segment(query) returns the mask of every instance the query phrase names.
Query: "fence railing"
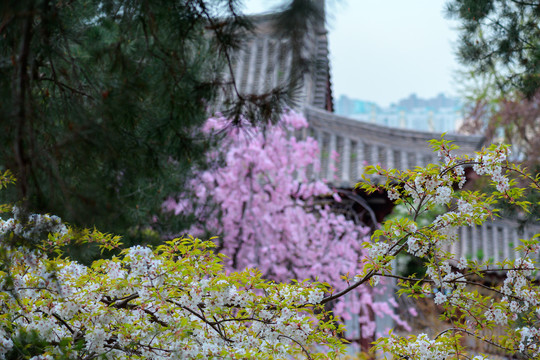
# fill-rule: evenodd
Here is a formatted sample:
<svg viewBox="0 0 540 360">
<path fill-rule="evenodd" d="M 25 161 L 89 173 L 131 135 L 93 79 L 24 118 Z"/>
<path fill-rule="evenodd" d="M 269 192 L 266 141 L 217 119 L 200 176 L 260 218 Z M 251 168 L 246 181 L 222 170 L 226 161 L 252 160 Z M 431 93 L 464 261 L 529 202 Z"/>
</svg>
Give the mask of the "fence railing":
<svg viewBox="0 0 540 360">
<path fill-rule="evenodd" d="M 304 110 L 309 124 L 308 134 L 318 141 L 320 148 L 320 158 L 321 168 L 315 177 L 327 180 L 338 186 L 351 186 L 360 180 L 365 165 L 379 165 L 385 168 L 396 168 L 401 170 L 418 166 L 425 166 L 430 163 L 439 161 L 437 154 L 433 152 L 429 146 L 428 141 L 434 138 L 440 138 L 441 133 L 435 133 L 388 127 L 359 121 L 339 116 L 323 110 L 309 107 Z M 446 135 L 445 138 L 453 141 L 460 146 L 459 153 L 472 153 L 480 148 L 483 141 L 483 136 L 455 135 Z M 337 157 L 332 155 L 337 153 Z"/>
<path fill-rule="evenodd" d="M 441 134 L 405 129 L 392 128 L 342 117 L 320 109 L 310 107 L 303 109 L 309 124 L 308 134 L 319 141 L 321 168 L 313 177 L 324 179 L 340 187 L 351 187 L 360 181 L 364 166 L 377 164 L 387 168 L 408 169 L 439 161 L 437 154 L 431 151 L 428 141 L 434 138 L 440 138 Z M 476 227 L 463 227 L 456 229 L 458 240 L 449 249 L 458 256 L 482 260 L 490 259 L 496 263 L 506 258 L 513 259 L 521 255 L 514 250 L 520 243 L 520 239 L 527 239 L 540 232 L 540 225 L 531 225 L 522 229 L 516 221 L 504 220 L 495 220 Z M 483 136 L 459 135 L 451 134 L 444 137 L 460 146 L 459 153 L 472 153 L 480 149 L 483 142 Z M 333 153 L 339 155 L 334 158 Z"/>
<path fill-rule="evenodd" d="M 540 225 L 534 224 L 530 224 L 526 226 L 521 226 L 517 221 L 496 219 L 490 222 L 485 223 L 480 226 L 462 227 L 455 229 L 458 240 L 449 247 L 450 251 L 460 257 L 464 257 L 469 259 L 487 261 L 488 259 L 493 265 L 506 259 L 515 259 L 523 256 L 523 252 L 519 252 L 514 249 L 522 244 L 520 239 L 531 239 L 535 234 L 540 233 Z"/>
</svg>

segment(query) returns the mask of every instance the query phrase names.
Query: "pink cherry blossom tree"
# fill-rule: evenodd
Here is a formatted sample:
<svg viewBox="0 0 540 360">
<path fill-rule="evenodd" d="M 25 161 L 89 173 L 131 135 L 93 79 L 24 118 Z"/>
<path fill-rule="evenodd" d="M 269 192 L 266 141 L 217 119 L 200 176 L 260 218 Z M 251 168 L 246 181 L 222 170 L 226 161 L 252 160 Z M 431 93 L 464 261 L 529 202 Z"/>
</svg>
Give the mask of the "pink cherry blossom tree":
<svg viewBox="0 0 540 360">
<path fill-rule="evenodd" d="M 210 118 L 205 126 L 208 134 L 222 136 L 222 165 L 202 172 L 191 181 L 193 194 L 181 194 L 164 202 L 165 209 L 179 215 L 194 214 L 195 224 L 186 232 L 192 235 L 220 234 L 216 241 L 221 252 L 228 256 L 227 264 L 230 271 L 256 267 L 261 271 L 264 277 L 280 282 L 287 282 L 292 280 L 314 279 L 331 284 L 338 290 L 347 286 L 354 275 L 362 272 L 363 242 L 369 241 L 369 228 L 355 223 L 317 203 L 317 198 L 333 196 L 339 202 L 339 196 L 323 181 L 310 179 L 310 169 L 318 171 L 319 146 L 312 137 L 299 141 L 293 134 L 307 127 L 307 121 L 301 116 L 292 112 L 284 115 L 280 125 L 269 125 L 262 129 L 229 127 L 227 119 L 220 117 Z M 351 338 L 372 338 L 376 331 L 373 315 L 380 316 L 387 313 L 408 330 L 408 325 L 394 314 L 395 302 L 376 303 L 372 289 L 367 284 L 344 299 L 340 297 L 334 305 L 334 313 L 347 320 L 353 315 L 359 322 L 361 334 L 348 333 Z M 216 161 L 219 157 L 218 152 L 210 155 Z"/>
</svg>

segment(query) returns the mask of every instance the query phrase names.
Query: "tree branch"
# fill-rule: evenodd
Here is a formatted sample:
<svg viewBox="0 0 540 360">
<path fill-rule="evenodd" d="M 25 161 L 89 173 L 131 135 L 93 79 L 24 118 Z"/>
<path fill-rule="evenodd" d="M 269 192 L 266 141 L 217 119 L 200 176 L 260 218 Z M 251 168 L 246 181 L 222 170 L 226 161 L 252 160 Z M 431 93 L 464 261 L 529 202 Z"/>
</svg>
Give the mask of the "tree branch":
<svg viewBox="0 0 540 360">
<path fill-rule="evenodd" d="M 373 269 L 360 280 L 354 283 L 348 287 L 341 291 L 335 294 L 325 298 L 321 300 L 320 304 L 324 304 L 337 299 L 343 296 L 361 285 L 368 281 L 371 277 L 375 275 L 375 272 Z"/>
</svg>

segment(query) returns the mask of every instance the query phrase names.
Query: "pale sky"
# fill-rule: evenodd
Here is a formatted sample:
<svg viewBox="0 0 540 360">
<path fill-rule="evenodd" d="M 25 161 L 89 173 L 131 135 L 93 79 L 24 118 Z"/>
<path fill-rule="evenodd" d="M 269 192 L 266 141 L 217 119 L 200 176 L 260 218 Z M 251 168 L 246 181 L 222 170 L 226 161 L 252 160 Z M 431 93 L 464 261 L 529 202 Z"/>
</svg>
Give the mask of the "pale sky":
<svg viewBox="0 0 540 360">
<path fill-rule="evenodd" d="M 433 97 L 442 92 L 449 96 L 455 96 L 458 92 L 454 74 L 459 67 L 453 49 L 453 45 L 459 37 L 455 28 L 457 24 L 444 18 L 443 11 L 446 0 L 327 0 L 331 77 L 334 98 L 338 99 L 341 94 L 354 98 L 376 102 L 382 106 L 386 106 L 414 92 L 420 97 Z M 281 1 L 245 0 L 246 11 L 251 13 L 264 11 L 275 7 Z"/>
</svg>

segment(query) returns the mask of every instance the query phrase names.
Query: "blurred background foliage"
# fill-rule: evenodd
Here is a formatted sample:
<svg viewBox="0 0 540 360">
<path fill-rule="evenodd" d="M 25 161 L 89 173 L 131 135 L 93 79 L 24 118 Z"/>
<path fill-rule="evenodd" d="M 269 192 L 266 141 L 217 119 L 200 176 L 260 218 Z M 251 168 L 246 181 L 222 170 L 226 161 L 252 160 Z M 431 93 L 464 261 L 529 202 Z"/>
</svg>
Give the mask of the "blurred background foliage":
<svg viewBox="0 0 540 360">
<path fill-rule="evenodd" d="M 177 231 L 189 225 L 175 218 L 161 216 L 161 205 L 168 195 L 181 191 L 192 170 L 205 167 L 205 154 L 212 144 L 199 131 L 214 106 L 213 102 L 219 92 L 229 88 L 226 112 L 233 120 L 247 115 L 252 123 L 259 124 L 275 121 L 286 107 L 292 106 L 294 93 L 282 87 L 254 97 L 230 91 L 234 76 L 227 82 L 224 75 L 235 51 L 239 49 L 252 27 L 249 18 L 242 15 L 242 3 L 234 0 L 207 1 L 93 0 L 70 1 L 36 0 L 11 0 L 0 3 L 0 143 L 0 170 L 10 169 L 17 178 L 17 185 L 2 193 L 2 201 L 19 202 L 29 212 L 56 214 L 70 224 L 123 235 L 126 243 L 159 242 L 159 234 Z M 287 16 L 278 18 L 283 34 L 299 41 L 308 25 L 299 27 L 298 22 L 307 24 L 321 15 L 321 8 L 313 5 L 318 2 L 294 0 L 282 3 L 282 9 Z M 307 69 L 299 67 L 291 73 L 291 84 L 298 81 Z M 296 26 L 295 33 L 286 32 Z"/>
</svg>

